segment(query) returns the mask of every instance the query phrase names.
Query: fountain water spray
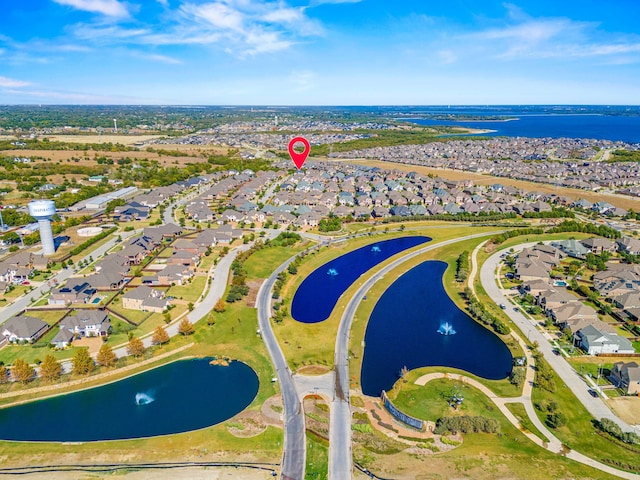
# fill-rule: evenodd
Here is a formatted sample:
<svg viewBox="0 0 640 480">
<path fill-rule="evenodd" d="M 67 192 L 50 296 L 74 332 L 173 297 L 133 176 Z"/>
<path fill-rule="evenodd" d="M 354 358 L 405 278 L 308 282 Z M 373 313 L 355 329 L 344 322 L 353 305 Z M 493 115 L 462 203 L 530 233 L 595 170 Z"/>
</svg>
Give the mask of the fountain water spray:
<svg viewBox="0 0 640 480">
<path fill-rule="evenodd" d="M 439 327 L 437 331 L 439 333 L 443 335 L 452 335 L 456 334 L 456 332 L 452 325 L 448 322 L 442 322 Z"/>
<path fill-rule="evenodd" d="M 155 399 L 148 394 L 146 393 L 136 393 L 135 397 L 135 401 L 136 405 L 146 405 L 153 402 Z"/>
<path fill-rule="evenodd" d="M 334 277 L 338 275 L 337 269 L 331 268 L 327 271 L 327 275 Z"/>
</svg>

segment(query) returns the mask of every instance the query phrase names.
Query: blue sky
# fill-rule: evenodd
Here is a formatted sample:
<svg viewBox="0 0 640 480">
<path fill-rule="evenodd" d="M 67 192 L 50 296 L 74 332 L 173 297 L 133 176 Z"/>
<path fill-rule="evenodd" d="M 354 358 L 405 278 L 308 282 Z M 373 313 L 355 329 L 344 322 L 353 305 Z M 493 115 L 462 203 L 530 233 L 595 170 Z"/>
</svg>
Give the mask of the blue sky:
<svg viewBox="0 0 640 480">
<path fill-rule="evenodd" d="M 524 0 L 511 3 L 488 0 L 151 0 L 12 0 L 3 2 L 0 24 L 0 103 L 107 104 L 314 105 L 577 104 L 640 104 L 640 3 L 636 0 L 607 2 L 564 0 Z"/>
</svg>

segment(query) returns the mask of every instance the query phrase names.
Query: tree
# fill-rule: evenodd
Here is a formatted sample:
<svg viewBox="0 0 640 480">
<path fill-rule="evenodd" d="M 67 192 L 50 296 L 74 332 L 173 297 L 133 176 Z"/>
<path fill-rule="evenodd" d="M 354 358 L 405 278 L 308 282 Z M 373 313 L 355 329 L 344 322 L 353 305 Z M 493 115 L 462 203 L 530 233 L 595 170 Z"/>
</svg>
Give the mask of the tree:
<svg viewBox="0 0 640 480">
<path fill-rule="evenodd" d="M 216 303 L 214 307 L 214 311 L 217 313 L 223 313 L 226 309 L 226 304 L 222 298 L 220 298 Z"/>
<path fill-rule="evenodd" d="M 25 384 L 33 380 L 35 373 L 35 369 L 31 366 L 24 360 L 20 358 L 15 360 L 12 368 L 11 373 L 15 380 L 24 384 Z"/>
<path fill-rule="evenodd" d="M 104 343 L 101 347 L 96 358 L 98 365 L 105 367 L 112 367 L 116 365 L 117 357 L 110 346 Z"/>
<path fill-rule="evenodd" d="M 145 348 L 143 343 L 140 339 L 136 337 L 132 337 L 127 345 L 127 352 L 134 357 L 138 357 L 144 354 Z"/>
<path fill-rule="evenodd" d="M 78 349 L 72 360 L 72 370 L 74 374 L 79 375 L 85 375 L 91 372 L 95 365 L 94 361 L 89 354 L 88 349 L 82 348 Z"/>
<path fill-rule="evenodd" d="M 8 370 L 4 364 L 0 364 L 0 384 L 3 384 L 8 382 L 9 381 L 8 374 L 9 376 L 9 372 Z"/>
<path fill-rule="evenodd" d="M 563 413 L 559 412 L 550 413 L 547 417 L 546 422 L 548 426 L 554 429 L 564 426 L 566 423 L 566 417 Z"/>
<path fill-rule="evenodd" d="M 186 318 L 185 318 L 180 322 L 179 327 L 179 333 L 184 336 L 190 335 L 194 333 L 195 330 L 193 324 Z"/>
<path fill-rule="evenodd" d="M 161 345 L 168 342 L 171 339 L 163 326 L 159 325 L 155 330 L 152 339 L 152 343 L 155 345 Z"/>
<path fill-rule="evenodd" d="M 62 373 L 62 366 L 54 356 L 48 353 L 40 366 L 40 377 L 48 381 L 53 381 L 58 379 Z"/>
</svg>

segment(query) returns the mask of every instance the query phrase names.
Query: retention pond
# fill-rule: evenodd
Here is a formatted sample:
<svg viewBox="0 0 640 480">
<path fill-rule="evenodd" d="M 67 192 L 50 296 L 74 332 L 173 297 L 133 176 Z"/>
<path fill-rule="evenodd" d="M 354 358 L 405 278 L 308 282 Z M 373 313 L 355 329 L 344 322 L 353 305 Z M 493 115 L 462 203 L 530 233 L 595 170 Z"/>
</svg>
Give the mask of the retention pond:
<svg viewBox="0 0 640 480">
<path fill-rule="evenodd" d="M 256 373 L 245 363 L 234 361 L 227 366 L 211 365 L 211 358 L 179 361 L 103 386 L 6 408 L 0 410 L 0 439 L 22 441 L 78 442 L 139 438 L 178 433 L 204 428 L 223 422 L 245 409 L 254 399 L 258 391 L 259 382 Z"/>
</svg>

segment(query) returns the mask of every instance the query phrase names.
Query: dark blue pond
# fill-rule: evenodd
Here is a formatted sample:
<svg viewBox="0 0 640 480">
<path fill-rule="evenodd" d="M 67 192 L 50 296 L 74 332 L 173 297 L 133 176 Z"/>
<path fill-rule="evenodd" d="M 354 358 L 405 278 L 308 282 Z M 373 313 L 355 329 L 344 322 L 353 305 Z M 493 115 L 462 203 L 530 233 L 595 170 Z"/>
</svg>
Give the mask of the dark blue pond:
<svg viewBox="0 0 640 480">
<path fill-rule="evenodd" d="M 362 247 L 341 256 L 323 265 L 312 272 L 301 284 L 295 293 L 292 303 L 292 316 L 295 320 L 305 323 L 315 323 L 323 321 L 329 317 L 339 298 L 361 275 L 376 265 L 402 251 L 423 243 L 429 242 L 432 238 L 424 236 L 408 236 L 393 239 L 385 240 Z"/>
<path fill-rule="evenodd" d="M 499 337 L 473 320 L 456 306 L 444 290 L 441 279 L 448 264 L 438 261 L 427 261 L 406 272 L 387 289 L 376 305 L 369 320 L 365 336 L 365 345 L 361 377 L 363 394 L 379 397 L 382 390 L 389 390 L 398 379 L 401 369 L 406 366 L 409 370 L 426 366 L 442 366 L 460 369 L 487 379 L 502 379 L 509 375 L 512 369 L 512 354 Z M 453 329 L 454 333 L 444 334 L 446 328 Z"/>
<path fill-rule="evenodd" d="M 251 403 L 257 394 L 259 382 L 256 374 L 248 365 L 235 361 L 228 366 L 210 365 L 211 358 L 179 361 L 108 385 L 12 407 L 0 409 L 0 440 L 74 442 L 139 438 L 184 432 L 211 426 L 224 421 L 239 413 Z"/>
</svg>

